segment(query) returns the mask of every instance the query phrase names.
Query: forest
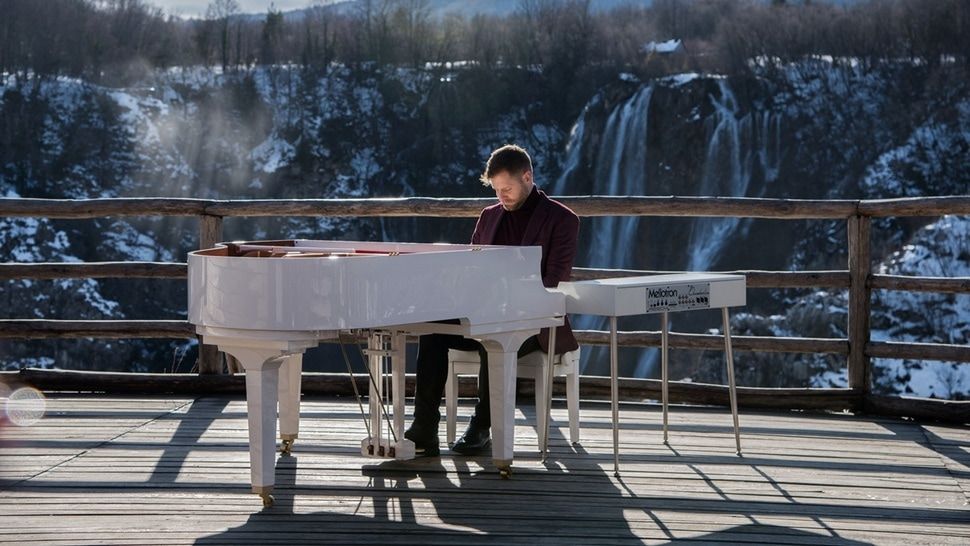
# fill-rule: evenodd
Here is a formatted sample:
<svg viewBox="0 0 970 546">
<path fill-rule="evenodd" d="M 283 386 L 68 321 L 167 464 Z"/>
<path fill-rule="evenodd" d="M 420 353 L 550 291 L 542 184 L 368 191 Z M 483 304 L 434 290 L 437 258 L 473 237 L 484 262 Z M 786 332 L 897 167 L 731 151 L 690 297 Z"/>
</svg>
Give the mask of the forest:
<svg viewBox="0 0 970 546">
<path fill-rule="evenodd" d="M 242 14 L 237 0 L 213 0 L 202 18 L 187 19 L 167 14 L 147 0 L 1 0 L 0 9 L 0 78 L 76 77 L 104 85 L 124 86 L 141 80 L 149 70 L 198 65 L 231 70 L 260 65 L 295 64 L 312 71 L 336 63 L 421 67 L 438 63 L 471 63 L 479 67 L 514 66 L 539 67 L 559 85 L 582 79 L 586 72 L 624 67 L 636 71 L 651 70 L 650 53 L 642 47 L 649 41 L 683 40 L 690 69 L 727 73 L 749 70 L 753 59 L 780 64 L 812 55 L 825 55 L 870 66 L 881 61 L 905 59 L 931 64 L 955 60 L 965 65 L 970 47 L 970 4 L 962 0 L 872 0 L 845 2 L 765 0 L 661 0 L 634 2 L 604 11 L 593 11 L 590 0 L 520 0 L 515 11 L 505 16 L 452 13 L 436 16 L 429 0 L 362 0 L 324 4 L 318 0 L 302 11 L 285 13 L 271 8 L 263 15 Z"/>
</svg>

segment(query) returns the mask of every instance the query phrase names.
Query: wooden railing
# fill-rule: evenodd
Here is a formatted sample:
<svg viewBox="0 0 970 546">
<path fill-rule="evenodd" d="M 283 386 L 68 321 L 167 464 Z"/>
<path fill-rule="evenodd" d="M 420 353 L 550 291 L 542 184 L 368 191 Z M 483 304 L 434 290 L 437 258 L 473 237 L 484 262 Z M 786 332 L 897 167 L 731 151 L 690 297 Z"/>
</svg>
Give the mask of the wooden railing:
<svg viewBox="0 0 970 546">
<path fill-rule="evenodd" d="M 870 339 L 871 292 L 876 289 L 970 294 L 970 278 L 932 278 L 874 274 L 871 269 L 870 234 L 874 217 L 970 215 L 970 196 L 955 196 L 876 200 L 803 200 L 693 197 L 584 197 L 557 197 L 581 216 L 722 217 L 837 220 L 847 221 L 848 264 L 844 271 L 735 271 L 746 275 L 749 288 L 822 288 L 849 290 L 848 338 L 815 338 L 732 336 L 736 350 L 835 354 L 847 357 L 848 389 L 776 389 L 747 387 L 739 389 L 741 405 L 751 407 L 844 409 L 970 422 L 970 403 L 877 396 L 871 392 L 871 358 L 902 358 L 970 362 L 970 346 L 934 343 L 874 342 Z M 198 216 L 201 249 L 222 241 L 222 222 L 224 217 L 294 216 L 385 217 L 475 217 L 492 199 L 409 198 L 395 199 L 222 200 L 167 198 L 126 198 L 71 200 L 0 198 L 0 217 L 37 217 L 75 219 L 129 216 Z M 0 319 L 0 338 L 194 338 L 194 327 L 182 320 L 98 320 Z M 186 263 L 130 262 L 102 262 L 98 263 L 0 263 L 0 280 L 20 278 L 43 279 L 72 278 L 186 278 Z M 217 377 L 223 365 L 212 347 L 200 351 L 199 370 L 202 375 L 194 382 L 178 376 L 171 381 L 184 389 L 218 390 L 239 382 Z M 68 388 L 131 382 L 131 374 L 100 374 L 89 382 L 77 373 L 49 374 L 27 371 L 19 376 L 37 381 L 43 376 Z M 672 400 L 697 403 L 724 403 L 727 395 L 723 386 L 680 384 L 671 386 Z M 717 350 L 723 346 L 722 336 L 702 334 L 671 334 L 670 347 Z M 624 379 L 625 394 L 632 399 L 656 398 L 659 389 L 655 380 Z M 659 347 L 660 332 L 621 332 L 618 343 L 625 346 Z M 574 280 L 661 272 L 576 268 Z M 333 389 L 335 379 L 324 373 L 304 378 L 304 390 Z M 601 331 L 577 331 L 581 344 L 606 345 L 608 333 Z M 605 380 L 584 377 L 584 395 L 594 396 L 606 394 Z M 144 374 L 143 384 L 162 382 L 157 375 Z"/>
</svg>

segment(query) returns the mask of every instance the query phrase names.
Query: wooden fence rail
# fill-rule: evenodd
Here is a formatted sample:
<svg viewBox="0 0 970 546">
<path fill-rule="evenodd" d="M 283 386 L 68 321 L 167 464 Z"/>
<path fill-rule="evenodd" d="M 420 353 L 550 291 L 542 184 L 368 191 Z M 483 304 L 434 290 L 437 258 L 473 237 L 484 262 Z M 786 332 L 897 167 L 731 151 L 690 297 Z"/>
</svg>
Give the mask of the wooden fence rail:
<svg viewBox="0 0 970 546">
<path fill-rule="evenodd" d="M 215 200 L 184 198 L 33 199 L 29 198 L 0 198 L 0 217 L 39 217 L 69 219 L 132 216 L 203 216 L 226 217 L 291 216 L 377 217 L 476 217 L 484 207 L 495 203 L 491 198 L 442 198 L 413 197 L 395 198 L 269 200 Z M 970 196 L 951 196 L 873 200 L 822 200 L 657 196 L 556 196 L 581 216 L 727 217 L 770 218 L 786 220 L 809 219 L 847 219 L 854 216 L 868 217 L 965 215 L 970 213 Z"/>
<path fill-rule="evenodd" d="M 870 241 L 873 217 L 970 215 L 970 195 L 876 200 L 801 200 L 756 198 L 567 196 L 557 198 L 582 216 L 737 217 L 789 220 L 841 220 L 847 222 L 848 269 L 821 271 L 732 271 L 746 276 L 748 287 L 796 289 L 817 288 L 849 290 L 848 335 L 847 339 L 733 336 L 734 347 L 740 351 L 822 353 L 847 356 L 849 389 L 745 389 L 741 399 L 753 407 L 803 407 L 806 399 L 810 407 L 861 409 L 965 421 L 970 403 L 917 400 L 872 395 L 871 388 L 871 358 L 900 358 L 970 362 L 970 347 L 949 344 L 872 341 L 869 336 L 872 290 L 891 290 L 970 294 L 970 278 L 913 277 L 872 273 Z M 198 216 L 201 249 L 221 241 L 223 217 L 297 216 L 332 217 L 474 217 L 494 199 L 440 198 L 415 197 L 383 199 L 220 200 L 180 198 L 42 199 L 0 198 L 0 217 L 42 217 L 56 219 L 83 219 L 137 216 Z M 193 325 L 181 320 L 108 321 L 35 319 L 0 319 L 0 339 L 27 338 L 195 338 Z M 88 263 L 0 263 L 0 280 L 20 279 L 101 278 L 185 279 L 188 270 L 185 263 L 145 262 L 96 262 Z M 719 350 L 724 344 L 719 335 L 674 333 L 669 340 L 674 348 Z M 719 403 L 723 393 L 716 387 L 679 386 L 675 392 L 696 403 Z M 577 280 L 671 272 L 575 268 L 572 279 Z M 620 346 L 659 347 L 660 332 L 638 331 L 620 333 Z M 205 346 L 200 353 L 199 371 L 204 375 L 221 373 L 223 367 L 214 347 Z M 581 344 L 607 345 L 607 332 L 585 329 L 576 333 Z"/>
<path fill-rule="evenodd" d="M 102 278 L 162 278 L 183 279 L 187 278 L 187 264 L 167 262 L 134 262 L 78 262 L 34 263 L 0 263 L 0 280 L 23 279 Z M 746 275 L 748 288 L 848 288 L 850 284 L 849 271 L 785 271 L 731 270 L 718 273 Z M 869 277 L 869 288 L 917 292 L 956 293 L 970 293 L 970 278 L 922 277 L 874 274 Z M 615 277 L 677 273 L 673 271 L 573 268 L 572 280 L 586 280 Z"/>
</svg>

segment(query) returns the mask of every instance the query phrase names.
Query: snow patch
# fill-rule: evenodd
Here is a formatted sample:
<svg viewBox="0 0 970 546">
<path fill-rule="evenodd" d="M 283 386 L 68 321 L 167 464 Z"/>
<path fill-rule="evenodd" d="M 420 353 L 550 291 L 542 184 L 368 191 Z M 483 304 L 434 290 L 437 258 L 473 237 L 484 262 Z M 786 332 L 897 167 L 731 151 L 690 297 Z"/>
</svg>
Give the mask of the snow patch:
<svg viewBox="0 0 970 546">
<path fill-rule="evenodd" d="M 250 158 L 253 162 L 253 170 L 269 173 L 273 173 L 289 164 L 294 158 L 297 150 L 290 144 L 276 134 L 272 134 L 268 138 L 250 152 Z"/>
<path fill-rule="evenodd" d="M 684 73 L 676 74 L 665 77 L 660 80 L 661 84 L 671 87 L 679 87 L 706 76 L 695 72 L 691 72 L 689 73 Z"/>
</svg>

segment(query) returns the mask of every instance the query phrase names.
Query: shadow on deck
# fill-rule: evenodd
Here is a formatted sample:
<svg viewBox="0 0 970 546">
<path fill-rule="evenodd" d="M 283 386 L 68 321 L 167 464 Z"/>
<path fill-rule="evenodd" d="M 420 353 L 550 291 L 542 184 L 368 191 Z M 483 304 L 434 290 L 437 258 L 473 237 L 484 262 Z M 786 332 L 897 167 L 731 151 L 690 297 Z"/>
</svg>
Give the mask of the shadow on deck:
<svg viewBox="0 0 970 546">
<path fill-rule="evenodd" d="M 402 462 L 362 458 L 357 445 L 366 432 L 353 399 L 310 399 L 303 402 L 301 434 L 292 455 L 277 458 L 275 505 L 265 509 L 250 491 L 245 406 L 241 398 L 209 397 L 179 399 L 66 396 L 49 399 L 47 416 L 33 427 L 4 427 L 0 453 L 0 542 L 24 544 L 496 544 L 661 544 L 683 540 L 705 543 L 826 544 L 970 544 L 970 432 L 962 428 L 828 414 L 741 413 L 743 457 L 735 456 L 729 414 L 719 410 L 679 407 L 672 408 L 670 447 L 662 444 L 658 409 L 652 405 L 625 404 L 621 412 L 621 478 L 614 477 L 609 407 L 591 402 L 583 407 L 580 445 L 565 440 L 565 408 L 555 407 L 551 457 L 543 464 L 538 456 L 532 406 L 521 405 L 516 420 L 516 460 L 512 480 L 502 480 L 487 458 L 453 456 Z"/>
</svg>

